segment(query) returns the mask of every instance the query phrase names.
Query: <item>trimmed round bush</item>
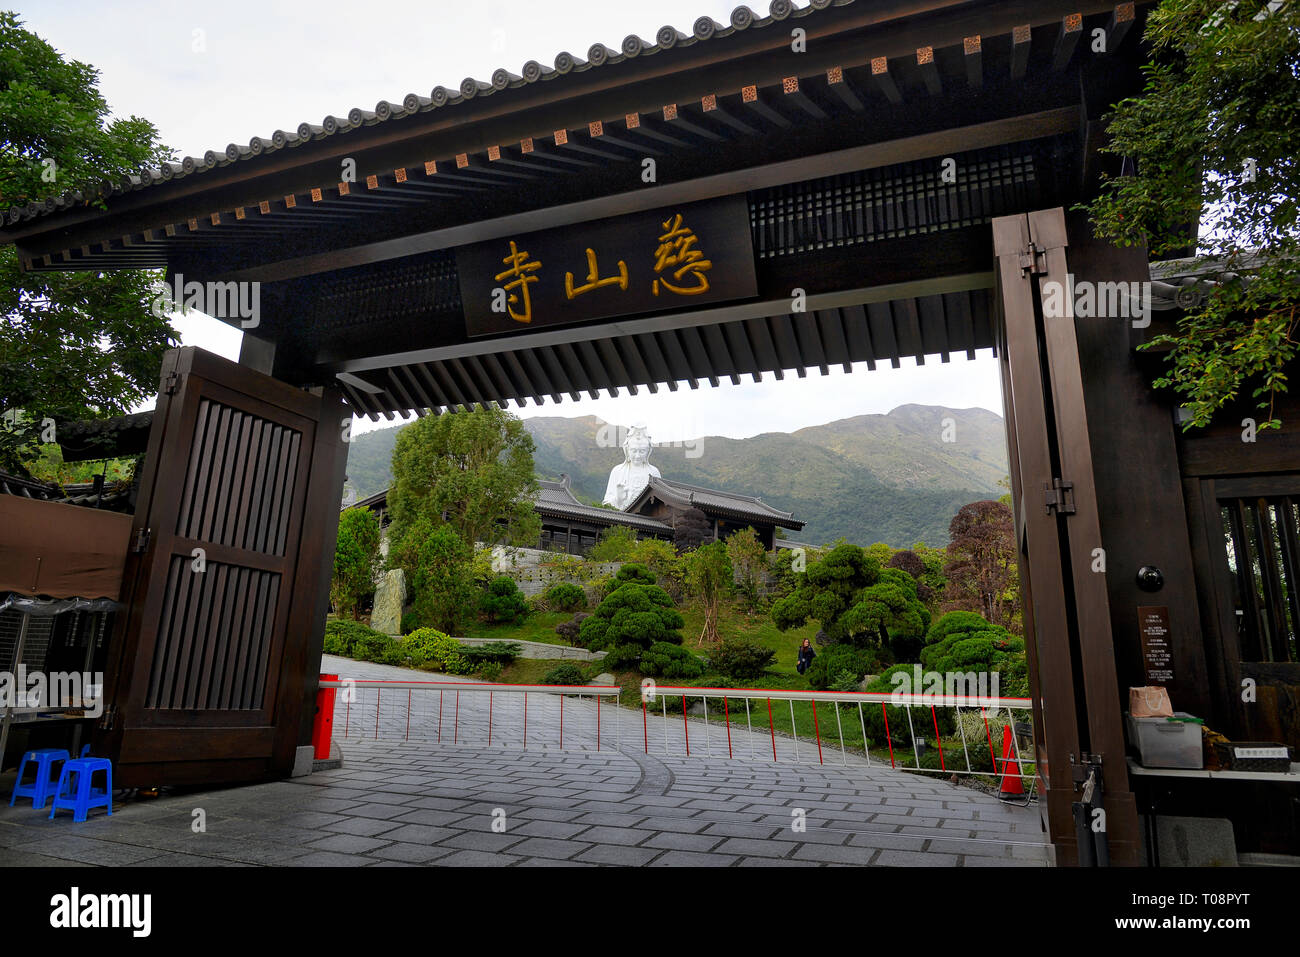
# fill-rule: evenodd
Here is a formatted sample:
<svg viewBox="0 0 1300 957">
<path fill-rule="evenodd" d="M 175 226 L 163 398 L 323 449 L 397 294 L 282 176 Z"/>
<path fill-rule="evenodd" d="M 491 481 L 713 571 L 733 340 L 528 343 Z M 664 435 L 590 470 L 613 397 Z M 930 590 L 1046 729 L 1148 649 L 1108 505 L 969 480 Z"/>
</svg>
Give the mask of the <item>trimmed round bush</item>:
<svg viewBox="0 0 1300 957">
<path fill-rule="evenodd" d="M 704 673 L 704 661 L 678 644 L 663 642 L 655 642 L 641 655 L 640 668 L 644 675 L 668 678 L 697 678 Z"/>
<path fill-rule="evenodd" d="M 480 602 L 480 609 L 488 620 L 495 622 L 514 622 L 526 616 L 529 610 L 528 602 L 512 578 L 503 575 L 491 580 Z"/>
<path fill-rule="evenodd" d="M 582 672 L 577 666 L 570 663 L 563 663 L 554 668 L 546 674 L 542 680 L 542 684 L 553 685 L 566 685 L 577 686 L 586 684 L 586 680 Z"/>
<path fill-rule="evenodd" d="M 708 656 L 711 667 L 733 681 L 747 681 L 759 678 L 775 658 L 775 652 L 752 641 L 734 638 L 730 638 L 723 641 L 718 649 Z"/>
<path fill-rule="evenodd" d="M 470 663 L 463 653 L 463 646 L 455 639 L 436 629 L 427 627 L 416 630 L 403 639 L 403 650 L 407 658 L 415 665 L 429 665 L 438 670 L 453 674 L 464 674 L 470 670 Z"/>
<path fill-rule="evenodd" d="M 551 586 L 545 594 L 546 602 L 550 608 L 559 611 L 576 611 L 586 606 L 586 595 L 582 588 L 574 583 L 562 582 Z"/>
<path fill-rule="evenodd" d="M 656 585 L 630 581 L 614 590 L 601 604 L 590 618 L 583 621 L 579 631 L 578 644 L 591 650 L 600 650 L 623 644 L 635 644 L 645 648 L 657 642 L 682 643 L 682 637 L 679 631 L 684 622 L 667 593 Z"/>
</svg>

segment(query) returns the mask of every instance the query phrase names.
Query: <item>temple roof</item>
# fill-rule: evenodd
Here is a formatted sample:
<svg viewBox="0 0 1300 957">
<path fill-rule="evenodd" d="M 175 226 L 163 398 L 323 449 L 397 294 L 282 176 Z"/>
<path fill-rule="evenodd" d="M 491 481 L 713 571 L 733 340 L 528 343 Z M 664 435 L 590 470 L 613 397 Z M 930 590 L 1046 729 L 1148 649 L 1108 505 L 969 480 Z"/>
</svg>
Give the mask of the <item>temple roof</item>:
<svg viewBox="0 0 1300 957">
<path fill-rule="evenodd" d="M 670 536 L 673 530 L 666 524 L 650 517 L 613 509 L 587 505 L 579 502 L 573 494 L 566 475 L 559 481 L 539 480 L 540 491 L 535 502 L 535 507 L 539 513 L 564 518 L 578 519 L 606 525 L 623 525 Z"/>
<path fill-rule="evenodd" d="M 0 227 L 46 216 L 101 199 L 196 176 L 237 163 L 273 164 L 272 155 L 336 135 L 345 137 L 362 128 L 397 122 L 404 118 L 443 109 L 463 109 L 472 99 L 480 100 L 541 82 L 553 82 L 571 73 L 577 74 L 622 64 L 635 58 L 652 56 L 676 48 L 684 49 L 716 38 L 721 39 L 749 29 L 757 30 L 790 21 L 797 22 L 830 6 L 844 7 L 854 4 L 856 0 L 810 0 L 810 5 L 797 9 L 790 0 L 771 0 L 768 16 L 760 16 L 743 4 L 731 11 L 728 24 L 722 24 L 705 15 L 696 19 L 689 35 L 668 24 L 658 29 L 652 43 L 630 33 L 615 50 L 599 42 L 588 48 L 586 60 L 564 51 L 555 56 L 552 68 L 532 59 L 523 64 L 518 75 L 503 66 L 493 71 L 487 81 L 466 77 L 455 91 L 436 85 L 427 96 L 412 91 L 397 101 L 381 100 L 370 110 L 356 105 L 341 116 L 328 115 L 317 124 L 305 120 L 292 131 L 277 130 L 269 136 L 253 136 L 247 145 L 231 143 L 220 150 L 207 150 L 202 157 L 186 156 L 183 160 L 125 175 L 115 181 L 106 179 L 96 186 L 0 211 Z"/>
<path fill-rule="evenodd" d="M 638 508 L 652 495 L 678 508 L 696 507 L 706 514 L 744 521 L 755 521 L 797 530 L 802 530 L 806 522 L 794 519 L 792 514 L 772 507 L 758 498 L 666 480 L 661 477 L 651 477 L 647 486 L 635 500 L 626 507 L 628 512 Z"/>
</svg>

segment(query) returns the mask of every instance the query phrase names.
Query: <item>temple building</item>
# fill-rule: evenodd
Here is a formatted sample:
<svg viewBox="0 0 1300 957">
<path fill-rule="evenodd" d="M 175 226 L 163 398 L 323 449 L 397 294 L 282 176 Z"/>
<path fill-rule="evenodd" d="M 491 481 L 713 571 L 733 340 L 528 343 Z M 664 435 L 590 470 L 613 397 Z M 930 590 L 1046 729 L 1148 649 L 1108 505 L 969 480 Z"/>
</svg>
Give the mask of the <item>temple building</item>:
<svg viewBox="0 0 1300 957">
<path fill-rule="evenodd" d="M 689 517 L 704 527 L 703 541 L 723 539 L 750 526 L 767 549 L 776 547 L 778 528 L 800 531 L 806 523 L 767 504 L 759 498 L 652 477 L 637 497 L 624 510 L 583 504 L 572 492 L 569 476 L 562 474 L 559 480 L 539 480 L 540 488 L 533 504 L 543 526 L 537 548 L 584 556 L 596 543 L 601 533 L 612 527 L 632 528 L 639 538 L 654 538 L 674 542 L 679 528 Z M 387 489 L 343 506 L 366 507 L 377 513 L 382 528 L 388 526 Z"/>
</svg>

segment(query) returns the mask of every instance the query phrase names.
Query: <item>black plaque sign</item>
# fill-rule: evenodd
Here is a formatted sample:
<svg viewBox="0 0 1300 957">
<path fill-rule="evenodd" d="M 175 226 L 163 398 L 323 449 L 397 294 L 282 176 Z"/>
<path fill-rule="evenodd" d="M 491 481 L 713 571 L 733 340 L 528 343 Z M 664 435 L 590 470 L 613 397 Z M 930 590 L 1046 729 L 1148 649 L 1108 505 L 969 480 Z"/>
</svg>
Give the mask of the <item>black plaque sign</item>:
<svg viewBox="0 0 1300 957">
<path fill-rule="evenodd" d="M 653 313 L 681 307 L 753 297 L 757 292 L 747 200 L 741 195 L 703 202 L 671 206 L 565 228 L 512 236 L 459 248 L 455 253 L 468 336 L 505 333 L 639 313 Z"/>
<path fill-rule="evenodd" d="M 1167 606 L 1138 606 L 1138 612 L 1143 660 L 1147 685 L 1162 685 L 1171 683 L 1174 678 L 1170 637 L 1169 614 Z"/>
</svg>

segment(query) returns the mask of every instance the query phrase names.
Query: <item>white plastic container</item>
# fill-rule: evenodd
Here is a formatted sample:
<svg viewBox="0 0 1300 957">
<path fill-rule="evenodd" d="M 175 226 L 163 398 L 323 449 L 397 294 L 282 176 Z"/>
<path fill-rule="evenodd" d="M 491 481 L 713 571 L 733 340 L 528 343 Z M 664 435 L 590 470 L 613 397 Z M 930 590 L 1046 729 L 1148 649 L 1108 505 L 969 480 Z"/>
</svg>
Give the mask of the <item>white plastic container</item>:
<svg viewBox="0 0 1300 957">
<path fill-rule="evenodd" d="M 1151 768 L 1203 769 L 1202 725 L 1195 722 L 1172 721 L 1164 717 L 1135 717 L 1126 713 L 1130 745 L 1138 751 L 1140 765 Z M 1175 717 L 1188 718 L 1193 716 L 1183 712 L 1175 712 Z"/>
</svg>

